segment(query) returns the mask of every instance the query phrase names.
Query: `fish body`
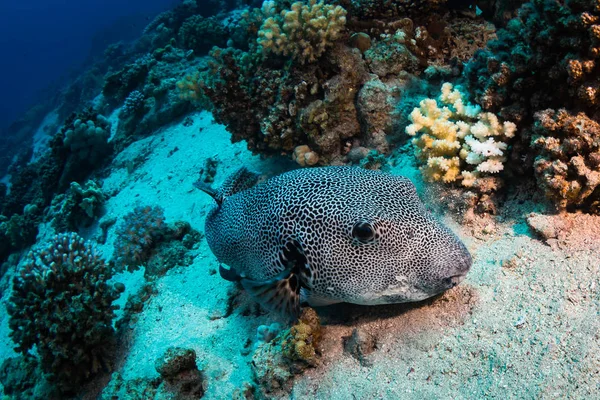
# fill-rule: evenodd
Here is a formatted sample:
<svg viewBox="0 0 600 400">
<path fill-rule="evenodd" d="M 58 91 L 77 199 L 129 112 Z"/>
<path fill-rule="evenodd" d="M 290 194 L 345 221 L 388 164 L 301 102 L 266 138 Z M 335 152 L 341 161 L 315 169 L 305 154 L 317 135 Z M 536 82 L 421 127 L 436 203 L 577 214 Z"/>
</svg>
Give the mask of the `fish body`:
<svg viewBox="0 0 600 400">
<path fill-rule="evenodd" d="M 206 190 L 218 201 L 206 217 L 205 233 L 209 246 L 219 261 L 230 268 L 220 268 L 221 275 L 227 280 L 237 280 L 263 304 L 272 309 L 296 313 L 302 300 L 314 306 L 345 302 L 368 305 L 419 301 L 440 293 L 458 284 L 468 272 L 472 262 L 469 252 L 461 241 L 426 210 L 409 179 L 380 172 L 351 167 L 323 167 L 290 171 L 258 184 L 258 176 L 243 168 L 229 179 L 220 190 Z"/>
</svg>

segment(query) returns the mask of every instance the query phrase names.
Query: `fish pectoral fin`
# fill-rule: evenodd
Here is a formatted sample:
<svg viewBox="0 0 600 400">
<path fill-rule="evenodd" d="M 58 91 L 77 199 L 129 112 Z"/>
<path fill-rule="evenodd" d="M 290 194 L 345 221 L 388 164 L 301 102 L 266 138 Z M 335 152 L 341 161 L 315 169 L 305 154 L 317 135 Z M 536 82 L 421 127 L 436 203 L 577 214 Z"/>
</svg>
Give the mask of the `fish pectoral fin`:
<svg viewBox="0 0 600 400">
<path fill-rule="evenodd" d="M 220 264 L 219 267 L 219 273 L 222 278 L 228 281 L 233 282 L 238 282 L 242 279 L 235 269 L 233 268 L 228 269 L 224 268 L 222 264 Z"/>
<path fill-rule="evenodd" d="M 245 290 L 263 306 L 268 309 L 289 316 L 297 317 L 300 312 L 300 282 L 297 275 L 287 270 L 273 279 L 262 281 L 257 281 L 246 279 L 241 279 L 241 283 Z"/>
</svg>

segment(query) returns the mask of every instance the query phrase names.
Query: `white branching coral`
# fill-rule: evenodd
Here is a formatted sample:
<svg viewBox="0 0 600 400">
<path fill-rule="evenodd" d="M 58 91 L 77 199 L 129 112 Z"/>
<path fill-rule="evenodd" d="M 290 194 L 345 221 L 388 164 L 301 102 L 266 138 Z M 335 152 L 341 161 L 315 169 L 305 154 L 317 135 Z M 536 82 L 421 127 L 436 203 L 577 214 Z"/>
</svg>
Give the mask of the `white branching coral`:
<svg viewBox="0 0 600 400">
<path fill-rule="evenodd" d="M 468 103 L 459 87 L 455 88 L 449 83 L 443 83 L 439 102 L 433 99 L 424 99 L 411 113 L 409 118 L 412 123 L 406 129 L 406 133 L 415 137 L 413 141 L 417 158 L 424 164 L 421 168 L 423 174 L 428 180 L 435 181 L 452 182 L 460 180 L 462 185 L 468 187 L 475 185 L 477 179 L 488 174 L 496 174 L 503 170 L 508 140 L 514 136 L 517 127 L 514 123 L 506 121 L 501 123 L 493 113 L 483 112 L 479 106 Z"/>
<path fill-rule="evenodd" d="M 300 2 L 293 3 L 290 10 L 284 10 L 277 13 L 276 1 L 265 1 L 262 6 L 262 13 L 266 17 L 258 33 L 258 43 L 264 52 L 269 52 L 286 56 L 291 56 L 302 64 L 316 61 L 333 42 L 338 39 L 345 26 L 346 20 L 346 10 L 340 6 L 324 4 L 323 0 L 309 0 L 308 3 Z"/>
</svg>

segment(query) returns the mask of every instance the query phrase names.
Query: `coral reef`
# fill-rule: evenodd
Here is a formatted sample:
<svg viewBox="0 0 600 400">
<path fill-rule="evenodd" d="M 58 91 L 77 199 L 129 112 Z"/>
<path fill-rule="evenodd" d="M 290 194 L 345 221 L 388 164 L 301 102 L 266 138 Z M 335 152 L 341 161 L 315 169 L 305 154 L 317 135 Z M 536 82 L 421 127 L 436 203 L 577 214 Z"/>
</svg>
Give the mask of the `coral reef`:
<svg viewBox="0 0 600 400">
<path fill-rule="evenodd" d="M 130 116 L 135 115 L 140 113 L 144 113 L 144 101 L 145 99 L 143 93 L 138 90 L 133 90 L 135 91 L 130 92 L 124 102 L 119 115 L 120 118 L 124 119 Z"/>
<path fill-rule="evenodd" d="M 36 237 L 38 233 L 38 229 L 37 224 L 41 221 L 36 215 L 28 214 L 13 214 L 10 218 L 0 215 L 0 260 L 4 260 L 14 251 L 22 249 L 35 242 Z"/>
<path fill-rule="evenodd" d="M 253 371 L 256 377 L 259 389 L 267 393 L 283 395 L 283 391 L 289 390 L 294 375 L 299 374 L 308 367 L 315 367 L 318 362 L 318 348 L 322 334 L 319 318 L 314 309 L 304 307 L 297 323 L 290 328 L 281 332 L 273 339 L 258 345 L 252 360 Z"/>
<path fill-rule="evenodd" d="M 497 40 L 490 41 L 486 49 L 477 52 L 465 69 L 465 74 L 475 95 L 475 99 L 485 110 L 496 112 L 503 118 L 517 122 L 530 123 L 534 113 L 547 108 L 565 108 L 569 110 L 588 112 L 590 116 L 598 112 L 600 104 L 598 93 L 598 61 L 599 55 L 597 22 L 599 17 L 596 1 L 588 0 L 547 2 L 542 0 L 535 0 L 524 4 L 518 9 L 517 17 L 509 21 L 505 29 L 499 31 Z"/>
<path fill-rule="evenodd" d="M 288 10 L 278 10 L 276 1 L 265 1 L 262 6 L 262 11 L 265 19 L 258 32 L 258 43 L 263 52 L 289 56 L 301 63 L 314 62 L 340 37 L 346 22 L 346 12 L 342 7 L 326 4 L 322 1 L 309 0 L 308 3 L 298 2 L 293 3 Z"/>
<path fill-rule="evenodd" d="M 146 55 L 141 57 L 133 63 L 126 65 L 121 72 L 116 73 L 120 78 L 108 79 L 104 91 L 104 98 L 110 108 L 123 104 L 119 117 L 120 121 L 114 139 L 115 145 L 118 150 L 123 148 L 137 137 L 147 135 L 162 126 L 184 115 L 193 109 L 193 105 L 181 95 L 175 76 L 184 76 L 189 67 L 202 65 L 202 61 L 192 61 L 188 52 L 173 46 L 174 40 L 162 49 L 156 49 L 152 55 Z M 201 101 L 197 105 L 202 106 Z"/>
<path fill-rule="evenodd" d="M 534 173 L 539 185 L 560 210 L 579 208 L 589 212 L 600 213 L 600 124 L 583 113 L 573 115 L 564 109 L 556 110 L 550 109 L 538 112 L 534 116 L 534 124 L 532 128 L 531 145 L 537 156 L 534 163 Z"/>
<path fill-rule="evenodd" d="M 261 9 L 245 12 L 244 20 L 252 20 L 258 31 L 247 30 L 247 51 L 243 46 L 212 49 L 208 69 L 189 74 L 178 83 L 182 98 L 197 102 L 210 101 L 216 121 L 227 126 L 234 142 L 245 140 L 252 152 L 267 155 L 285 154 L 304 166 L 348 163 L 346 156 L 353 148 L 362 147 L 388 154 L 390 145 L 389 139 L 403 131 L 397 107 L 402 96 L 415 77 L 434 65 L 446 74 L 459 74 L 459 67 L 448 66 L 452 57 L 466 58 L 491 34 L 488 25 L 480 33 L 483 23 L 465 19 L 455 24 L 445 22 L 438 16 L 423 26 L 408 18 L 396 16 L 385 20 L 354 20 L 351 25 L 345 24 L 345 11 L 338 5 L 313 0 L 305 2 L 265 1 Z M 452 39 L 461 28 L 466 38 Z M 426 26 L 430 26 L 436 33 L 430 34 Z"/>
<path fill-rule="evenodd" d="M 196 54 L 202 54 L 207 52 L 213 46 L 225 46 L 227 42 L 227 31 L 222 23 L 222 19 L 215 16 L 206 18 L 200 15 L 193 15 L 185 20 L 179 30 L 178 35 L 178 41 L 183 49 L 192 49 Z"/>
<path fill-rule="evenodd" d="M 108 368 L 108 358 L 115 334 L 112 324 L 115 306 L 111 303 L 119 296 L 117 290 L 106 282 L 112 277 L 112 271 L 100 256 L 95 248 L 76 234 L 57 234 L 45 248 L 30 253 L 13 280 L 13 290 L 7 306 L 11 336 L 17 346 L 15 350 L 26 355 L 35 345 L 42 369 L 62 392 L 72 392 L 78 390 L 82 384 L 99 371 Z"/>
<path fill-rule="evenodd" d="M 426 15 L 439 10 L 446 2 L 446 0 L 396 0 L 392 1 L 386 0 L 334 0 L 333 3 L 342 5 L 348 12 L 350 19 L 363 20 L 387 20 L 407 16 L 415 17 L 421 15 Z"/>
<path fill-rule="evenodd" d="M 214 105 L 213 113 L 217 122 L 224 123 L 232 134 L 232 141 L 245 140 L 253 152 L 265 154 L 292 153 L 297 146 L 307 145 L 318 156 L 320 163 L 330 163 L 343 157 L 343 147 L 348 139 L 361 134 L 354 98 L 368 74 L 359 55 L 346 46 L 337 46 L 323 56 L 332 67 L 329 71 L 317 78 L 315 67 L 308 66 L 308 71 L 294 67 L 283 71 L 276 66 L 268 67 L 260 56 L 231 49 L 218 49 L 211 52 L 213 59 L 207 78 L 199 83 L 203 91 Z"/>
<path fill-rule="evenodd" d="M 116 101 L 123 101 L 135 90 L 139 90 L 145 81 L 148 75 L 150 70 L 157 61 L 151 56 L 146 54 L 140 57 L 133 62 L 126 65 L 118 71 L 107 75 L 102 92 L 107 100 L 113 99 Z"/>
</svg>

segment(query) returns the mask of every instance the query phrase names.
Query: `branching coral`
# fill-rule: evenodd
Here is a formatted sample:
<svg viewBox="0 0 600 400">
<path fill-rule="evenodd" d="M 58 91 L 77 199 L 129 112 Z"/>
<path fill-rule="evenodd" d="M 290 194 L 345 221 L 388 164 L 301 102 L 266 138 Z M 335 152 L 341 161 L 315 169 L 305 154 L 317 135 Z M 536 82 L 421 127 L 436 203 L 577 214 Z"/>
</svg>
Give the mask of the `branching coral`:
<svg viewBox="0 0 600 400">
<path fill-rule="evenodd" d="M 532 146 L 534 150 L 538 155 L 535 160 L 534 167 L 536 179 L 549 198 L 554 201 L 559 209 L 574 208 L 579 208 L 600 214 L 600 124 L 581 113 L 574 115 L 563 109 L 557 110 L 548 109 L 535 114 L 535 122 L 533 127 Z"/>
<path fill-rule="evenodd" d="M 107 283 L 113 274 L 95 248 L 76 234 L 58 234 L 43 250 L 31 252 L 13 280 L 13 290 L 7 307 L 12 338 L 17 345 L 16 350 L 26 355 L 35 345 L 41 361 L 42 368 L 63 392 L 77 390 L 82 383 L 103 368 L 107 368 L 109 350 L 115 333 L 112 324 L 115 307 L 111 304 L 118 296 L 117 290 Z"/>
<path fill-rule="evenodd" d="M 468 103 L 458 88 L 454 88 L 449 82 L 442 85 L 442 92 L 439 98 L 440 105 L 433 99 L 421 100 L 419 108 L 415 108 L 410 116 L 411 123 L 405 130 L 410 136 L 417 136 L 413 141 L 417 158 L 425 165 L 421 169 L 425 177 L 432 181 L 452 182 L 460 180 L 463 186 L 470 187 L 475 186 L 479 178 L 489 174 L 496 174 L 504 168 L 505 154 L 508 140 L 514 136 L 516 126 L 511 122 L 501 123 L 494 114 L 482 112 L 479 106 Z"/>
<path fill-rule="evenodd" d="M 342 7 L 326 4 L 322 1 L 309 0 L 307 4 L 300 2 L 292 3 L 291 9 L 278 12 L 275 1 L 264 1 L 262 11 L 266 18 L 258 32 L 258 43 L 264 52 L 270 52 L 280 55 L 291 56 L 302 64 L 316 61 L 340 36 L 344 28 L 346 20 L 346 12 Z"/>
</svg>

